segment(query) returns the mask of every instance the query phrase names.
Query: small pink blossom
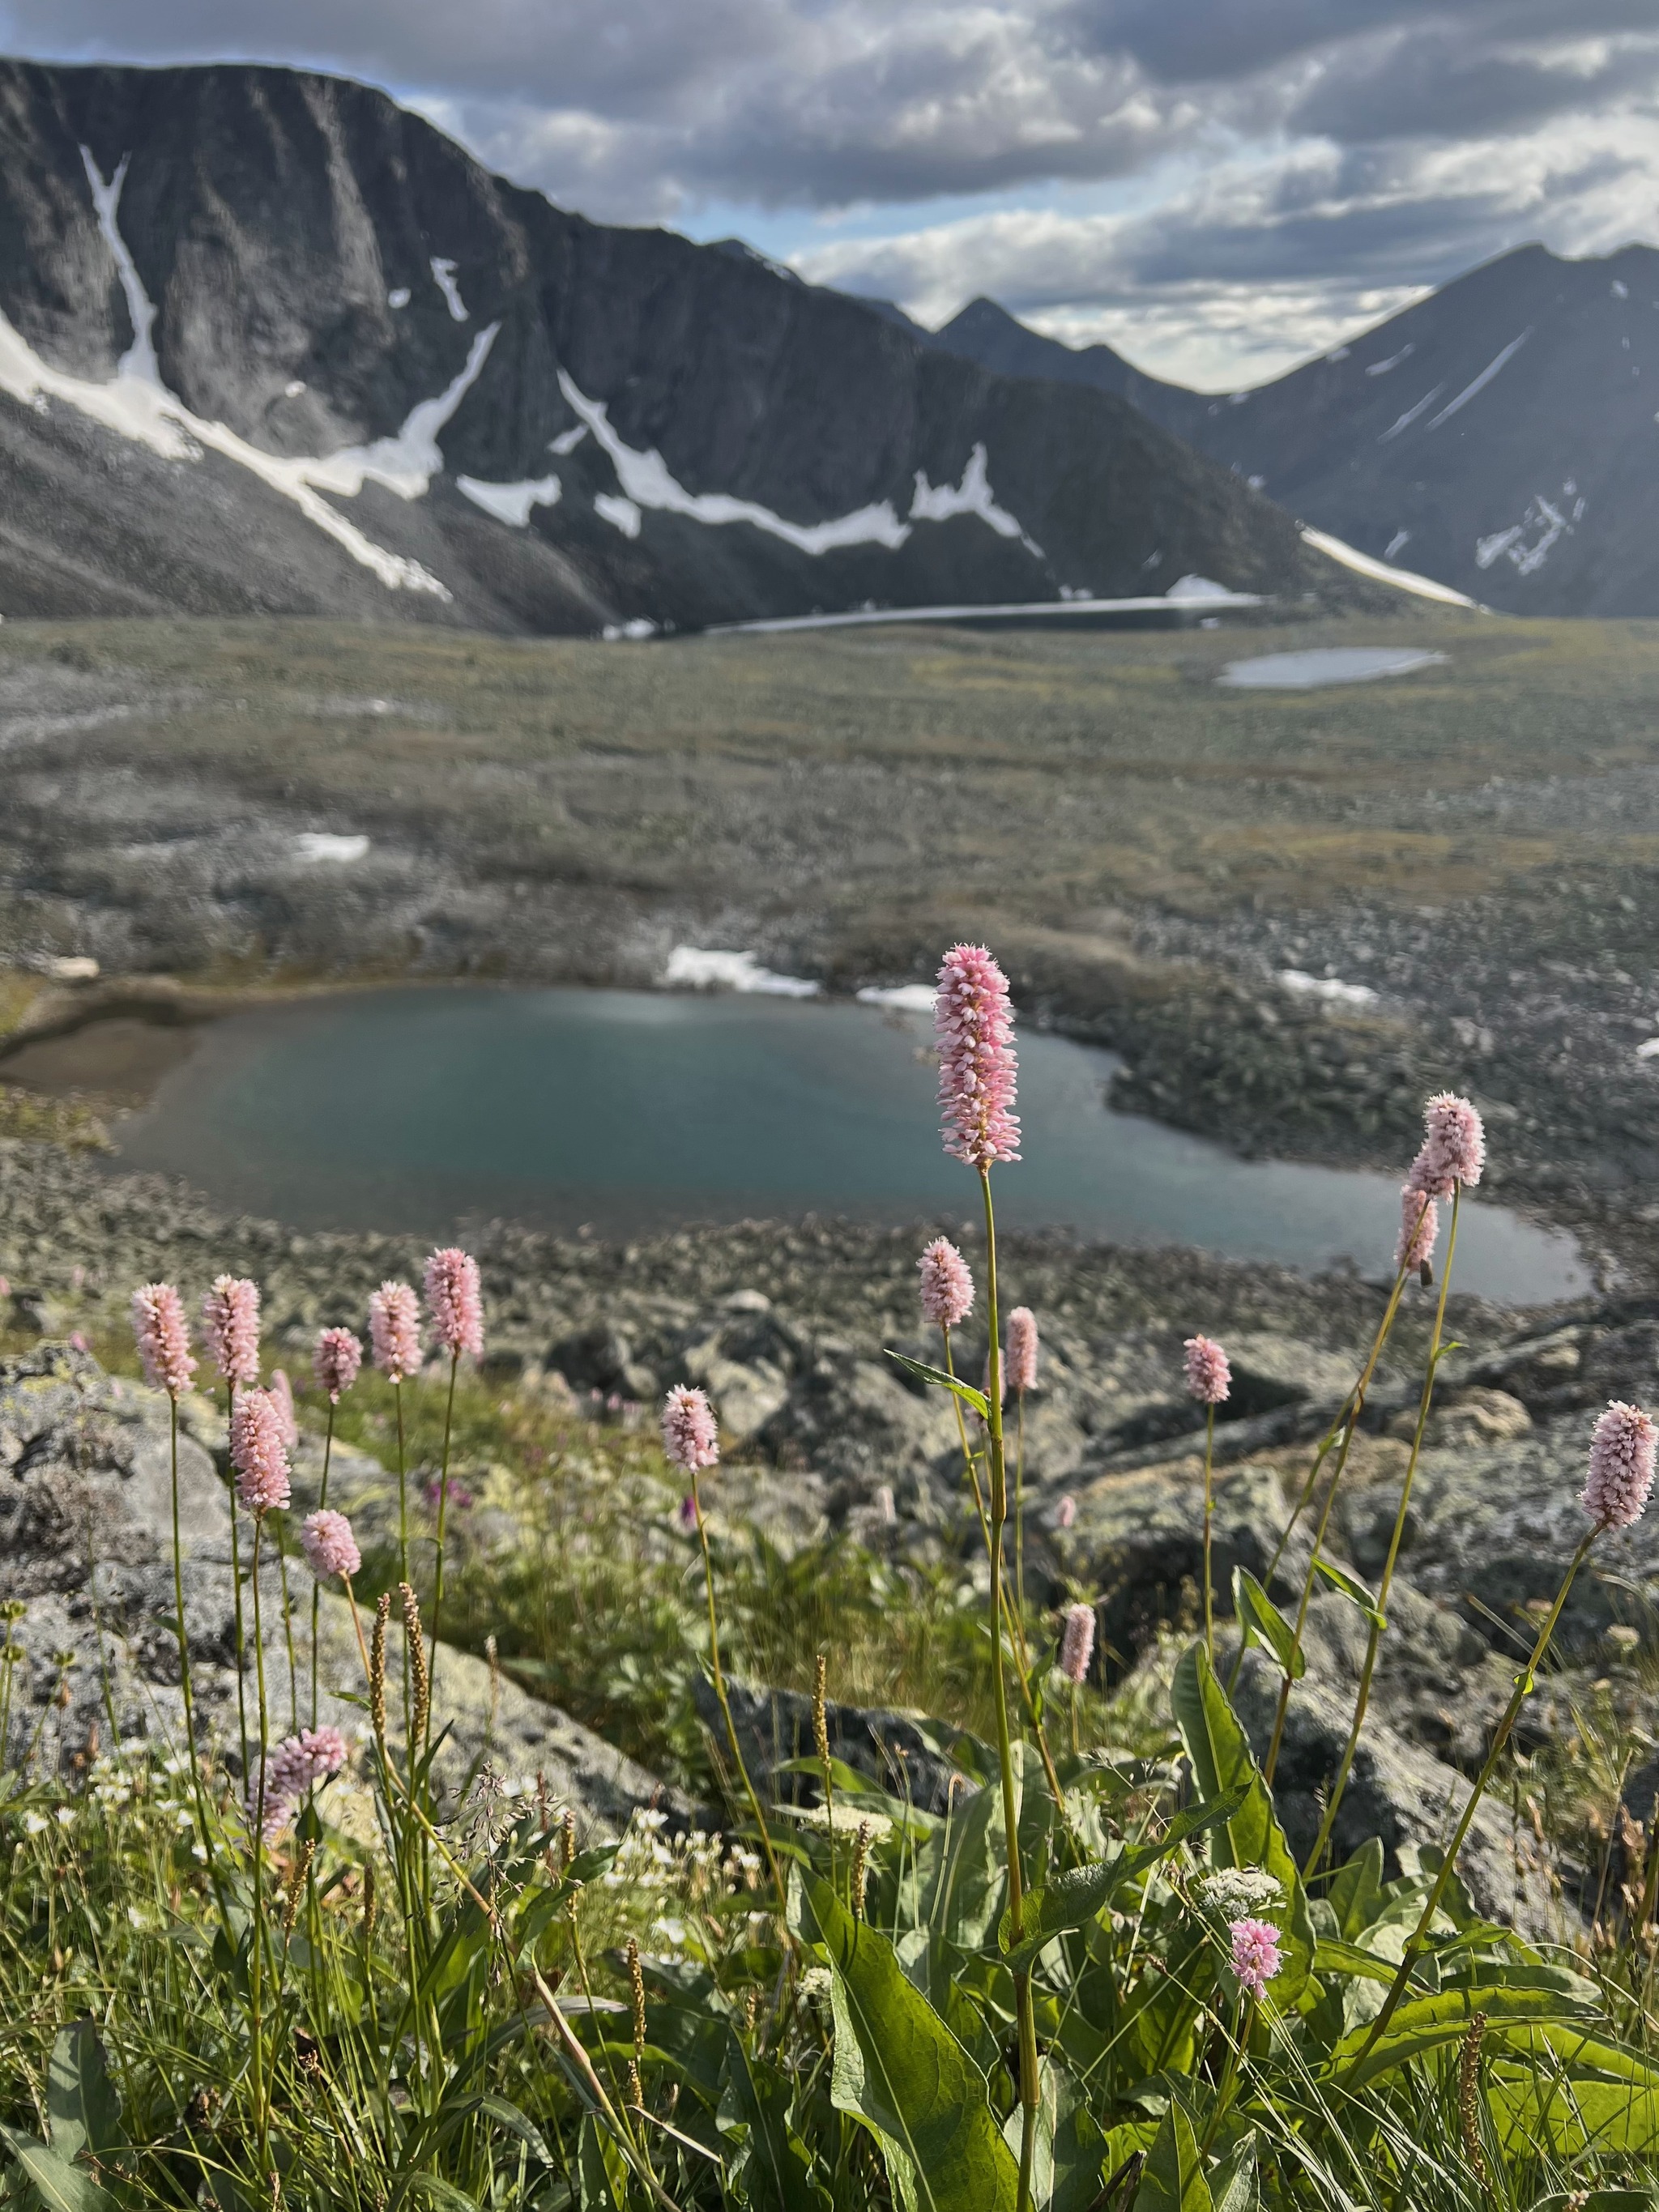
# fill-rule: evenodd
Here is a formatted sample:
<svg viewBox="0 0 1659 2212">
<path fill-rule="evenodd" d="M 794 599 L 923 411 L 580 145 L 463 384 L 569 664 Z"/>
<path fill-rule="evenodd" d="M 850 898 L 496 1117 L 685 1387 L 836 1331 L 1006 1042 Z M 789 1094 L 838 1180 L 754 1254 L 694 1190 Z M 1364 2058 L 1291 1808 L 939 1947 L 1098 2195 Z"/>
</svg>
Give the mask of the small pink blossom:
<svg viewBox="0 0 1659 2212">
<path fill-rule="evenodd" d="M 89 1348 L 87 1339 L 81 1330 L 72 1331 L 67 1340 L 70 1349 L 84 1354 Z"/>
<path fill-rule="evenodd" d="M 190 1353 L 188 1330 L 179 1295 L 172 1285 L 154 1282 L 140 1288 L 132 1295 L 131 1313 L 137 1346 L 147 1381 L 175 1399 L 188 1389 L 198 1363 Z"/>
<path fill-rule="evenodd" d="M 270 1394 L 276 1408 L 284 1449 L 292 1454 L 299 1443 L 299 1433 L 292 1388 L 284 1369 L 277 1368 L 272 1370 L 270 1385 Z"/>
<path fill-rule="evenodd" d="M 434 1250 L 426 1262 L 424 1279 L 426 1297 L 436 1340 L 453 1358 L 464 1354 L 481 1358 L 483 1347 L 483 1313 L 479 1271 L 476 1260 L 457 1247 Z"/>
<path fill-rule="evenodd" d="M 422 1348 L 418 1302 L 415 1291 L 406 1284 L 387 1280 L 371 1296 L 369 1303 L 370 1333 L 374 1364 L 397 1383 L 417 1373 L 421 1364 Z"/>
<path fill-rule="evenodd" d="M 1212 1407 L 1225 1401 L 1230 1394 L 1231 1376 L 1228 1358 L 1221 1345 L 1200 1334 L 1184 1342 L 1185 1381 L 1188 1394 L 1200 1403 Z"/>
<path fill-rule="evenodd" d="M 362 1568 L 361 1553 L 347 1516 L 325 1508 L 312 1513 L 303 1522 L 301 1534 L 301 1547 L 315 1577 L 320 1581 L 356 1577 Z"/>
<path fill-rule="evenodd" d="M 918 1262 L 921 1303 L 925 1318 L 936 1328 L 954 1328 L 965 1319 L 973 1306 L 975 1292 L 971 1273 L 961 1253 L 949 1240 L 941 1237 L 927 1245 Z"/>
<path fill-rule="evenodd" d="M 1431 1097 L 1424 1109 L 1425 1139 L 1408 1173 L 1407 1185 L 1436 1198 L 1449 1198 L 1456 1186 L 1472 1188 L 1480 1182 L 1486 1155 L 1482 1117 L 1468 1100 L 1447 1091 Z"/>
<path fill-rule="evenodd" d="M 664 1405 L 661 1425 L 664 1448 L 670 1462 L 684 1472 L 690 1473 L 716 1465 L 719 1459 L 718 1433 L 714 1411 L 702 1390 L 678 1385 L 668 1392 Z"/>
<path fill-rule="evenodd" d="M 246 1510 L 256 1515 L 288 1506 L 290 1496 L 289 1469 L 282 1437 L 280 1414 L 270 1392 L 244 1388 L 237 1392 L 231 1426 L 231 1459 L 237 1475 L 237 1496 Z"/>
<path fill-rule="evenodd" d="M 1060 1673 L 1075 1686 L 1081 1686 L 1087 1677 L 1096 1637 L 1096 1616 L 1093 1606 L 1080 1602 L 1069 1606 L 1065 1613 L 1059 1661 Z"/>
<path fill-rule="evenodd" d="M 891 1526 L 897 1524 L 897 1515 L 894 1491 L 890 1484 L 884 1483 L 878 1486 L 874 1492 L 873 1504 L 877 1521 L 880 1525 Z"/>
<path fill-rule="evenodd" d="M 264 1769 L 262 1835 L 267 1844 L 273 1844 L 307 1790 L 340 1771 L 349 1760 L 349 1747 L 339 1729 L 325 1726 L 283 1739 L 272 1750 Z M 249 1786 L 248 1809 L 250 1822 L 258 1814 L 260 1792 L 257 1783 Z"/>
<path fill-rule="evenodd" d="M 260 1292 L 252 1281 L 222 1274 L 216 1277 L 204 1302 L 203 1318 L 207 1345 L 222 1378 L 244 1388 L 258 1383 L 259 1367 Z"/>
<path fill-rule="evenodd" d="M 1267 1982 L 1280 1971 L 1279 1930 L 1272 1923 L 1246 1917 L 1230 1923 L 1232 1971 L 1243 1993 L 1258 2001 L 1264 1994 Z"/>
<path fill-rule="evenodd" d="M 935 1005 L 935 1028 L 939 1061 L 939 1096 L 945 1147 L 948 1154 L 986 1173 L 994 1163 L 1018 1161 L 1020 1129 L 1016 1114 L 1017 1059 L 1007 981 L 987 948 L 958 944 L 948 952 L 939 971 Z"/>
<path fill-rule="evenodd" d="M 334 1405 L 351 1388 L 362 1366 L 362 1346 L 353 1332 L 343 1328 L 330 1328 L 320 1331 L 313 1352 L 313 1371 L 318 1386 Z"/>
<path fill-rule="evenodd" d="M 1408 1273 L 1418 1271 L 1432 1259 L 1439 1231 L 1437 1200 L 1408 1182 L 1401 1189 L 1401 1226 L 1395 1249 L 1395 1271 Z"/>
<path fill-rule="evenodd" d="M 1075 1498 L 1069 1493 L 1061 1497 L 1056 1508 L 1055 1519 L 1057 1527 L 1062 1530 L 1069 1530 L 1074 1526 L 1077 1516 L 1077 1506 Z"/>
<path fill-rule="evenodd" d="M 1029 1308 L 1018 1307 L 1011 1311 L 1007 1321 L 1005 1370 L 1005 1389 L 1020 1395 L 1035 1388 L 1037 1374 L 1039 1344 L 1037 1323 L 1034 1314 Z"/>
<path fill-rule="evenodd" d="M 1638 1406 L 1618 1401 L 1610 1402 L 1595 1424 L 1590 1449 L 1589 1471 L 1581 1502 L 1592 1520 L 1601 1528 L 1623 1529 L 1634 1524 L 1642 1516 L 1654 1481 L 1656 1461 L 1656 1427 L 1649 1415 Z"/>
<path fill-rule="evenodd" d="M 682 1535 L 690 1536 L 696 1533 L 698 1518 L 696 1501 L 689 1492 L 682 1499 L 675 1510 L 674 1518 L 676 1526 Z"/>
</svg>

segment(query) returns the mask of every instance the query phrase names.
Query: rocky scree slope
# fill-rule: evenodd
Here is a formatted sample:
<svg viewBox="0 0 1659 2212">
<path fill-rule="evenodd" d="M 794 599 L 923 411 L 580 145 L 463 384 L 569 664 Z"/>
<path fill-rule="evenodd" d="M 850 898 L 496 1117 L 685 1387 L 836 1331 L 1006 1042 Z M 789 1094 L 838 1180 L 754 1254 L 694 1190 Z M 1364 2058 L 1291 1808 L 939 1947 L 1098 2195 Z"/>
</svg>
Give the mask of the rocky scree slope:
<svg viewBox="0 0 1659 2212">
<path fill-rule="evenodd" d="M 0 64 L 0 613 L 285 612 L 447 620 L 497 630 L 591 632 L 633 623 L 684 627 L 853 607 L 1158 593 L 1188 573 L 1241 590 L 1347 605 L 1375 590 L 1310 550 L 1282 513 L 1112 396 L 1012 380 L 924 346 L 859 303 L 793 282 L 763 262 L 661 233 L 599 227 L 491 175 L 429 125 L 368 88 L 318 76 L 240 65 L 155 71 Z"/>
<path fill-rule="evenodd" d="M 1304 520 L 1373 558 L 1421 573 L 1489 605 L 1516 614 L 1632 616 L 1659 614 L 1659 556 L 1650 531 L 1659 470 L 1659 250 L 1632 245 L 1605 257 L 1568 261 L 1532 244 L 1471 271 L 1347 343 L 1259 389 L 1211 397 L 1144 375 L 1104 344 L 1076 350 L 1027 329 L 990 301 L 976 300 L 927 342 L 1003 374 L 1047 377 L 1120 396 Z"/>
</svg>

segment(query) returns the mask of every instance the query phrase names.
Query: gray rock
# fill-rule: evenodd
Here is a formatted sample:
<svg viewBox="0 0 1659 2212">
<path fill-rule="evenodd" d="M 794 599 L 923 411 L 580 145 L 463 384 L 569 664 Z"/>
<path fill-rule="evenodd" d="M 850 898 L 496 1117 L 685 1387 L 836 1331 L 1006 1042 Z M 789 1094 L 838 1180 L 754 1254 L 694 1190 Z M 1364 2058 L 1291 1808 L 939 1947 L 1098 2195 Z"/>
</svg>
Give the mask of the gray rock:
<svg viewBox="0 0 1659 2212">
<path fill-rule="evenodd" d="M 0 1597 L 22 1608 L 9 1625 L 3 1751 L 7 1759 L 74 1778 L 113 1739 L 148 1737 L 182 1749 L 185 1740 L 172 1540 L 172 1455 L 167 1401 L 156 1392 L 106 1376 L 90 1356 L 46 1343 L 0 1365 Z M 484 1757 L 514 1776 L 543 1777 L 550 1799 L 575 1806 L 589 1825 L 617 1829 L 637 1805 L 659 1804 L 683 1822 L 696 1808 L 595 1735 L 471 1656 L 443 1645 L 434 1656 L 434 1715 L 452 1729 L 434 1770 L 441 1791 L 454 1797 Z M 198 1740 L 234 1772 L 241 1769 L 230 1515 L 225 1485 L 193 1430 L 212 1434 L 216 1409 L 197 1401 L 179 1425 L 178 1462 L 181 1578 Z M 273 1738 L 311 1720 L 311 1576 L 299 1561 L 276 1562 L 267 1543 L 258 1587 L 267 1704 Z M 318 1719 L 360 1735 L 365 1724 L 361 1649 L 343 1598 L 323 1593 L 318 1609 Z M 258 1715 L 252 1578 L 243 1591 L 248 1668 L 240 1683 L 243 1705 Z M 404 1645 L 397 1626 L 388 1634 L 389 1675 L 400 1680 Z M 249 1566 L 250 1528 L 244 1516 L 240 1537 L 245 1577 Z M 391 1733 L 399 1738 L 399 1698 L 389 1699 Z"/>
<path fill-rule="evenodd" d="M 824 1710 L 831 1756 L 866 1776 L 875 1788 L 941 1815 L 972 1786 L 948 1753 L 960 1733 L 920 1713 L 863 1708 L 828 1700 Z M 763 1801 L 808 1806 L 821 1802 L 821 1790 L 816 1775 L 780 1772 L 788 1761 L 816 1757 L 811 1698 L 799 1693 L 727 1682 L 727 1697 L 744 1763 Z M 694 1689 L 700 1717 L 714 1739 L 717 1755 L 726 1749 L 724 1721 L 712 1684 L 700 1676 Z"/>
</svg>

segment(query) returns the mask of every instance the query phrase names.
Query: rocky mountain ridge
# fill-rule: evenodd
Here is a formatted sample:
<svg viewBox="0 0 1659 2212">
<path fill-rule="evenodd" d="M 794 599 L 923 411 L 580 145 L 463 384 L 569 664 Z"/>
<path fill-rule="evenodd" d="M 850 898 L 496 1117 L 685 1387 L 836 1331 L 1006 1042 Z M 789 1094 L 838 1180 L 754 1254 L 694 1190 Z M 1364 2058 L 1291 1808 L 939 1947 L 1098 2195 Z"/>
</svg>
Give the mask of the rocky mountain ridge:
<svg viewBox="0 0 1659 2212">
<path fill-rule="evenodd" d="M 790 281 L 763 261 L 658 232 L 597 226 L 488 173 L 455 143 L 379 92 L 335 78 L 241 65 L 152 70 L 0 64 L 0 614 L 325 611 L 540 632 L 693 627 L 852 608 L 1156 595 L 1192 574 L 1234 590 L 1341 605 L 1371 588 L 1310 547 L 1285 514 L 1112 396 L 1003 378 L 919 343 L 856 302 Z"/>
<path fill-rule="evenodd" d="M 1571 261 L 1531 244 L 1470 271 L 1346 344 L 1260 388 L 1207 396 L 1146 375 L 1103 343 L 1075 349 L 1026 328 L 990 300 L 976 300 L 925 342 L 1003 374 L 1052 379 L 1121 397 L 1304 520 L 1381 562 L 1421 573 L 1484 603 L 1520 615 L 1644 616 L 1659 612 L 1659 557 L 1649 528 L 1659 475 L 1659 250 L 1634 243 L 1608 255 Z"/>
</svg>

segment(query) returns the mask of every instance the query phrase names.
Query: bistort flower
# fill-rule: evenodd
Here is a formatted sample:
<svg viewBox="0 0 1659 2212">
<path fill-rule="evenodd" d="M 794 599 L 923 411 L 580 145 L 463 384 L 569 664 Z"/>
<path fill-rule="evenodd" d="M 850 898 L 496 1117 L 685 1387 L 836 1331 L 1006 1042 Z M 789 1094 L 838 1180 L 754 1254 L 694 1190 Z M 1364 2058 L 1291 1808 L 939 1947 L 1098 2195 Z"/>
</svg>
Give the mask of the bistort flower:
<svg viewBox="0 0 1659 2212">
<path fill-rule="evenodd" d="M 1224 1402 L 1229 1396 L 1231 1379 L 1229 1362 L 1222 1346 L 1200 1334 L 1184 1342 L 1185 1382 L 1189 1395 L 1201 1404 L 1214 1406 Z"/>
<path fill-rule="evenodd" d="M 1004 1380 L 1006 1390 L 1021 1395 L 1035 1388 L 1037 1375 L 1039 1340 L 1036 1320 L 1030 1309 L 1018 1306 L 1008 1316 L 1006 1332 Z"/>
<path fill-rule="evenodd" d="M 1642 1516 L 1654 1481 L 1656 1461 L 1656 1427 L 1650 1417 L 1638 1406 L 1617 1401 L 1610 1402 L 1595 1424 L 1590 1449 L 1589 1471 L 1581 1501 L 1592 1520 L 1601 1528 L 1621 1529 L 1632 1526 Z"/>
<path fill-rule="evenodd" d="M 361 1571 L 362 1556 L 347 1516 L 325 1508 L 310 1514 L 302 1523 L 301 1537 L 302 1549 L 314 1575 L 319 1581 L 355 1577 Z"/>
<path fill-rule="evenodd" d="M 290 1496 L 289 1468 L 281 1431 L 280 1414 L 269 1391 L 243 1388 L 237 1393 L 231 1426 L 230 1455 L 237 1477 L 237 1497 L 246 1510 L 255 1515 L 287 1507 Z"/>
<path fill-rule="evenodd" d="M 181 1299 L 174 1286 L 161 1282 L 143 1285 L 131 1297 L 131 1311 L 136 1343 L 147 1381 L 175 1399 L 187 1389 L 197 1364 L 189 1349 L 189 1336 Z"/>
<path fill-rule="evenodd" d="M 975 1291 L 971 1273 L 958 1249 L 942 1236 L 927 1245 L 918 1262 L 921 1303 L 925 1318 L 933 1325 L 943 1328 L 957 1327 L 972 1309 Z"/>
<path fill-rule="evenodd" d="M 940 969 L 935 1005 L 935 1028 L 939 1061 L 939 1097 L 945 1151 L 951 1156 L 984 1172 L 996 1163 L 1018 1160 L 1019 1124 L 1016 1114 L 1017 1057 L 1013 1044 L 1013 1021 L 1006 979 L 987 948 L 960 944 L 949 951 Z"/>
<path fill-rule="evenodd" d="M 483 1313 L 479 1271 L 476 1260 L 458 1247 L 435 1249 L 426 1261 L 424 1278 L 426 1298 L 437 1340 L 453 1358 L 465 1354 L 476 1358 L 482 1356 L 483 1346 Z"/>
<path fill-rule="evenodd" d="M 318 1385 L 335 1405 L 355 1382 L 362 1365 L 362 1344 L 352 1331 L 343 1328 L 328 1328 L 319 1332 L 313 1354 L 313 1370 Z"/>
<path fill-rule="evenodd" d="M 374 1363 L 396 1383 L 418 1373 L 422 1354 L 418 1302 L 412 1286 L 388 1279 L 372 1295 L 368 1304 Z"/>
<path fill-rule="evenodd" d="M 1247 1917 L 1231 1923 L 1231 1968 L 1242 1990 L 1251 1998 L 1261 1999 L 1268 1981 L 1279 1972 L 1282 1962 L 1279 1943 L 1279 1931 L 1273 1923 Z"/>
<path fill-rule="evenodd" d="M 689 1474 L 716 1465 L 719 1460 L 718 1432 L 714 1412 L 703 1391 L 681 1385 L 668 1391 L 660 1423 L 665 1451 L 672 1464 Z"/>
<path fill-rule="evenodd" d="M 1058 1665 L 1060 1674 L 1075 1686 L 1081 1686 L 1086 1679 L 1093 1651 L 1096 1632 L 1096 1614 L 1093 1606 L 1079 1601 L 1068 1607 L 1065 1613 Z"/>
<path fill-rule="evenodd" d="M 222 1377 L 236 1386 L 249 1387 L 258 1383 L 259 1365 L 260 1292 L 254 1282 L 222 1273 L 216 1278 L 204 1302 L 203 1317 L 206 1342 Z"/>
</svg>

